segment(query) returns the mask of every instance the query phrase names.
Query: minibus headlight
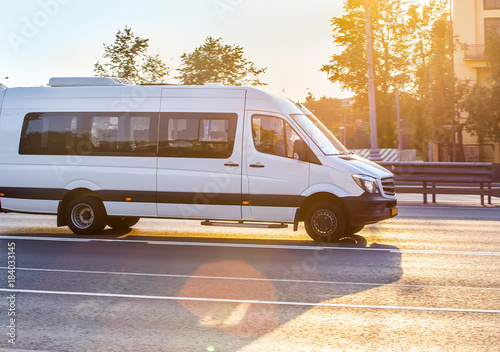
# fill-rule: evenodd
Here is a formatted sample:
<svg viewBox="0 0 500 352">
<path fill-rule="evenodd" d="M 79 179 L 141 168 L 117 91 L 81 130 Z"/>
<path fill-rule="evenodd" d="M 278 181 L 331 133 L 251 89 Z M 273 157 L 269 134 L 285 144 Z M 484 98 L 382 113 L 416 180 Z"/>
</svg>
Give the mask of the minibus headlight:
<svg viewBox="0 0 500 352">
<path fill-rule="evenodd" d="M 358 185 L 365 191 L 369 193 L 378 193 L 378 188 L 376 179 L 372 177 L 365 175 L 352 175 L 353 178 Z"/>
</svg>

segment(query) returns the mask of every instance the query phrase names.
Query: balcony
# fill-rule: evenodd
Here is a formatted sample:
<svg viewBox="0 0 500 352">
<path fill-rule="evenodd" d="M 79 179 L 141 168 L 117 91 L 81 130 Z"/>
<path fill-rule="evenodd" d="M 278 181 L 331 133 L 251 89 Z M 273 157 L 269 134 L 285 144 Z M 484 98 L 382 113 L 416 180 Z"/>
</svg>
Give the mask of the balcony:
<svg viewBox="0 0 500 352">
<path fill-rule="evenodd" d="M 464 60 L 486 60 L 485 51 L 485 45 L 483 44 L 465 44 L 464 47 Z"/>
</svg>

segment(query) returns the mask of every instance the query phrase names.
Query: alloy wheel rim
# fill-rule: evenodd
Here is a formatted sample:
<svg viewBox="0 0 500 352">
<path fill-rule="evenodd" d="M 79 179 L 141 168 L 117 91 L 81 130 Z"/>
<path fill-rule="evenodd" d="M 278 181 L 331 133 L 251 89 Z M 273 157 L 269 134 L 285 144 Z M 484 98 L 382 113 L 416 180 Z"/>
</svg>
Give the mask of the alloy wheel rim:
<svg viewBox="0 0 500 352">
<path fill-rule="evenodd" d="M 334 213 L 330 211 L 326 210 L 319 210 L 314 214 L 312 224 L 314 230 L 318 235 L 323 236 L 328 236 L 335 232 L 337 225 L 337 219 Z"/>
<path fill-rule="evenodd" d="M 74 207 L 72 211 L 71 218 L 73 223 L 77 228 L 81 229 L 85 229 L 89 227 L 93 224 L 95 215 L 91 207 L 87 204 L 81 203 Z"/>
</svg>

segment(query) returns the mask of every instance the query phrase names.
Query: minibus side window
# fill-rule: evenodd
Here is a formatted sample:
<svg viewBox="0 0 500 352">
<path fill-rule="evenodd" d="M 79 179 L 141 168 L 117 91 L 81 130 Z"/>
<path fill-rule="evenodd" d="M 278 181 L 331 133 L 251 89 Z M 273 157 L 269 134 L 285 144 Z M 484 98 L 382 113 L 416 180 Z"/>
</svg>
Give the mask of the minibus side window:
<svg viewBox="0 0 500 352">
<path fill-rule="evenodd" d="M 232 154 L 236 132 L 237 114 L 227 113 L 163 113 L 160 120 L 160 144 L 159 157 L 196 158 L 229 158 Z"/>
<path fill-rule="evenodd" d="M 26 115 L 22 131 L 19 152 L 21 154 L 64 155 L 95 155 L 118 156 L 154 156 L 157 151 L 157 115 L 145 113 L 61 113 L 31 113 Z"/>
<path fill-rule="evenodd" d="M 294 142 L 301 139 L 299 136 L 287 122 L 280 118 L 267 116 L 256 115 L 252 117 L 252 131 L 254 143 L 256 150 L 262 153 L 291 158 L 296 158 L 294 151 Z"/>
<path fill-rule="evenodd" d="M 78 127 L 81 122 L 81 116 L 70 113 L 33 113 L 26 115 L 24 123 L 21 138 L 19 152 L 21 154 L 50 155 L 68 155 L 77 154 L 77 148 L 81 140 L 81 132 Z"/>
<path fill-rule="evenodd" d="M 154 131 L 155 119 L 150 116 L 138 114 L 91 114 L 89 117 L 90 136 L 92 145 L 92 152 L 96 154 L 115 155 L 122 155 L 141 153 L 156 153 L 156 139 Z"/>
</svg>

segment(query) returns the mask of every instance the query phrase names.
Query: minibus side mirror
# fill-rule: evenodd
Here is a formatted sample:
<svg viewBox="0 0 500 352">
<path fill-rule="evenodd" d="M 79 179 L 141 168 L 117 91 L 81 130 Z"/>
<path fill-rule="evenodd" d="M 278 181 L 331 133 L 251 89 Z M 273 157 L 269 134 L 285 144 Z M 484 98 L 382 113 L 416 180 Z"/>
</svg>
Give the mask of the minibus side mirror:
<svg viewBox="0 0 500 352">
<path fill-rule="evenodd" d="M 313 163 L 321 165 L 321 163 L 314 153 L 312 151 L 304 140 L 300 139 L 294 142 L 294 148 L 293 150 L 295 155 L 297 159 L 302 161 L 307 162 Z"/>
</svg>

